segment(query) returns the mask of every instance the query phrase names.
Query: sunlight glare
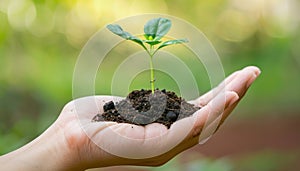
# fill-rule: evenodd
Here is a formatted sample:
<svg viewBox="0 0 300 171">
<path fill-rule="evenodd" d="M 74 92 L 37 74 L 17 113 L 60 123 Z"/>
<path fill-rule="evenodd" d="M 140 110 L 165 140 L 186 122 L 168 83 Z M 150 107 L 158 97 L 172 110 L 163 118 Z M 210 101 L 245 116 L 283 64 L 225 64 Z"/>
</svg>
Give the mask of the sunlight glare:
<svg viewBox="0 0 300 171">
<path fill-rule="evenodd" d="M 20 31 L 25 29 L 26 27 L 26 25 L 31 25 L 34 20 L 35 20 L 36 14 L 36 9 L 34 3 L 30 0 L 13 0 L 9 3 L 7 11 L 8 19 L 8 20 L 11 26 L 15 29 Z"/>
</svg>

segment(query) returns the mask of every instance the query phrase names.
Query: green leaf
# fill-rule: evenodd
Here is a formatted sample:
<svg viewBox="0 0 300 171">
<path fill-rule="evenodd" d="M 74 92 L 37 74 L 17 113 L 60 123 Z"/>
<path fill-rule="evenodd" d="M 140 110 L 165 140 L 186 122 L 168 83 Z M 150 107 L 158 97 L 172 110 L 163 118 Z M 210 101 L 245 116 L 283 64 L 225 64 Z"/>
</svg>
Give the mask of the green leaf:
<svg viewBox="0 0 300 171">
<path fill-rule="evenodd" d="M 150 45 L 155 45 L 161 43 L 161 41 L 157 40 L 144 40 L 142 41 Z"/>
<path fill-rule="evenodd" d="M 148 41 L 151 37 L 155 40 L 160 40 L 163 36 L 167 34 L 171 27 L 171 21 L 169 19 L 163 18 L 155 18 L 150 20 L 145 24 L 144 28 L 145 36 Z"/>
<path fill-rule="evenodd" d="M 108 26 L 107 24 L 107 29 L 108 29 L 115 34 L 120 36 L 121 37 L 125 39 L 128 39 L 130 37 L 130 33 L 123 31 L 123 29 L 121 28 L 122 27 L 116 24 L 109 24 Z"/>
<path fill-rule="evenodd" d="M 187 43 L 189 41 L 186 39 L 177 39 L 175 40 L 169 40 L 162 43 L 158 48 L 159 49 L 160 49 L 167 46 L 177 44 Z"/>
<path fill-rule="evenodd" d="M 125 31 L 121 28 L 122 27 L 116 24 L 109 24 L 108 26 L 107 24 L 107 29 L 114 33 L 115 34 L 127 40 L 130 40 L 137 43 L 143 47 L 145 49 L 147 48 L 144 45 L 142 40 L 132 35 L 128 32 Z"/>
</svg>

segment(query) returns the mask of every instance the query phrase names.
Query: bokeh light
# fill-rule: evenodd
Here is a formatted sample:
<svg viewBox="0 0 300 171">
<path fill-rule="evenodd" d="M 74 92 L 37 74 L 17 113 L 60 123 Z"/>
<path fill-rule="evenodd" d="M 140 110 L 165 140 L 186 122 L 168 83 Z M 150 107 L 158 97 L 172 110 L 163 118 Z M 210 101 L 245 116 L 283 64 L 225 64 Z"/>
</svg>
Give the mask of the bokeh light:
<svg viewBox="0 0 300 171">
<path fill-rule="evenodd" d="M 254 17 L 252 16 L 237 10 L 227 10 L 222 13 L 216 26 L 216 30 L 218 35 L 223 39 L 228 41 L 239 42 L 244 41 L 255 33 L 257 29 L 256 21 Z"/>
<path fill-rule="evenodd" d="M 227 164 L 240 170 L 251 170 L 251 166 L 261 166 L 260 171 L 268 171 L 263 163 L 269 166 L 275 166 L 280 170 L 298 170 L 294 158 L 299 159 L 300 143 L 299 136 L 295 131 L 299 130 L 300 112 L 299 104 L 300 100 L 300 47 L 300 0 L 212 0 L 208 1 L 190 0 L 153 0 L 149 1 L 133 0 L 63 0 L 0 0 L 0 132 L 0 155 L 16 149 L 33 139 L 48 127 L 56 119 L 64 105 L 72 99 L 72 79 L 74 66 L 81 49 L 92 35 L 108 24 L 125 17 L 145 13 L 161 13 L 181 18 L 193 24 L 207 36 L 215 47 L 222 61 L 226 75 L 247 65 L 257 65 L 263 70 L 261 75 L 229 119 L 229 124 L 225 123 L 225 131 L 215 136 L 222 138 L 218 141 L 212 143 L 218 148 L 210 148 L 204 145 L 199 151 L 192 149 L 198 153 L 205 153 L 205 149 L 209 149 L 209 154 L 216 157 L 225 156 Z M 109 78 L 113 71 L 109 68 L 114 68 L 126 53 L 130 53 L 130 49 L 125 42 L 124 47 L 117 50 L 110 55 L 119 59 L 110 59 L 104 71 L 100 73 L 101 79 L 96 81 L 98 94 L 109 94 Z M 185 58 L 195 77 L 199 86 L 199 92 L 203 93 L 211 88 L 205 76 L 205 68 L 198 66 L 189 53 L 179 48 L 174 48 L 175 52 Z M 213 165 L 216 169 L 218 161 L 207 159 L 201 155 L 204 162 L 199 165 L 204 166 Z M 143 85 L 142 80 L 137 77 L 133 82 L 137 85 Z M 172 87 L 172 81 L 167 81 L 160 84 Z M 226 144 L 235 144 L 231 152 Z M 245 145 L 249 151 L 243 151 Z M 276 161 L 286 161 L 284 164 Z M 261 133 L 265 136 L 256 135 Z"/>
<path fill-rule="evenodd" d="M 30 0 L 12 0 L 8 5 L 7 12 L 8 20 L 11 26 L 15 29 L 21 31 L 25 29 L 26 27 L 26 25 L 31 25 L 34 20 L 36 16 L 36 11 L 35 4 Z"/>
<path fill-rule="evenodd" d="M 263 26 L 265 30 L 270 36 L 277 37 L 285 37 L 292 34 L 294 32 L 299 30 L 300 19 L 299 14 L 300 6 L 299 1 L 293 0 L 267 0 L 269 1 L 264 1 L 264 7 L 262 12 L 263 18 L 263 22 L 264 20 Z"/>
</svg>

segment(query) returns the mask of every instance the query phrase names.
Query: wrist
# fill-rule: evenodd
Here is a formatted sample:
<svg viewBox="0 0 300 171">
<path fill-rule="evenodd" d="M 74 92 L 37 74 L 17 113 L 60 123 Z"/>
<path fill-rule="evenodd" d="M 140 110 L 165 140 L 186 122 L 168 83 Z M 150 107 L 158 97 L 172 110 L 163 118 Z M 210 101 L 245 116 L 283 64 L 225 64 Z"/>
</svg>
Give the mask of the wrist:
<svg viewBox="0 0 300 171">
<path fill-rule="evenodd" d="M 0 157 L 0 164 L 1 162 L 0 168 L 7 170 L 41 171 L 52 170 L 60 171 L 75 170 L 81 170 L 76 166 L 74 161 L 76 156 L 72 154 L 72 152 L 68 149 L 64 139 L 64 134 L 63 130 L 59 128 L 56 124 L 51 125 L 45 132 L 31 142 L 19 149 Z"/>
</svg>

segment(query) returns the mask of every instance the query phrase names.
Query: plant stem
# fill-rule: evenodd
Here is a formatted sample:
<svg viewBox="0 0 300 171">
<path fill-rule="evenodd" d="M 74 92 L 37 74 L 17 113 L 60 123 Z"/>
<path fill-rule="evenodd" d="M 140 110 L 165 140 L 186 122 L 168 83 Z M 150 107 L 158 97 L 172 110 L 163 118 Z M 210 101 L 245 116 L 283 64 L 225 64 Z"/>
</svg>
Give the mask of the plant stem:
<svg viewBox="0 0 300 171">
<path fill-rule="evenodd" d="M 153 45 L 150 45 L 150 52 L 148 53 L 150 57 L 150 74 L 151 78 L 150 81 L 152 94 L 154 94 L 155 85 L 154 84 L 155 80 L 154 75 L 153 60 L 154 53 L 153 52 Z"/>
</svg>

